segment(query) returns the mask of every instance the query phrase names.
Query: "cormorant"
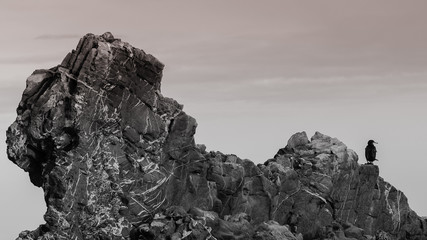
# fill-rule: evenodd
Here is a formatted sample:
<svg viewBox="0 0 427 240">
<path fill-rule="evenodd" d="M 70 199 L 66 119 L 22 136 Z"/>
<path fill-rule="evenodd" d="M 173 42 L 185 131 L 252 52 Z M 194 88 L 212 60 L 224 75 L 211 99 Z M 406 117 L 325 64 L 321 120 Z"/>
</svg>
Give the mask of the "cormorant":
<svg viewBox="0 0 427 240">
<path fill-rule="evenodd" d="M 368 163 L 368 164 L 372 164 L 376 160 L 376 147 L 373 145 L 378 143 L 373 140 L 369 140 L 368 143 L 368 144 L 365 149 L 365 156 Z"/>
</svg>

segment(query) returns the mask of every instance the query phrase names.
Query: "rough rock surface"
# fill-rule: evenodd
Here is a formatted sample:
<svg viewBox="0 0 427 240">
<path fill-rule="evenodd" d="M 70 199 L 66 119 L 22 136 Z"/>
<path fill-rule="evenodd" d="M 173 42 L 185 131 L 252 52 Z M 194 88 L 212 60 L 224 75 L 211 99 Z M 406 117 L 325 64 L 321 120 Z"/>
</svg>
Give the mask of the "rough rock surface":
<svg viewBox="0 0 427 240">
<path fill-rule="evenodd" d="M 47 208 L 45 222 L 36 231 L 23 231 L 17 239 L 241 239 L 371 239 L 383 237 L 391 239 L 427 239 L 427 222 L 409 208 L 405 195 L 380 177 L 378 167 L 373 165 L 359 165 L 357 155 L 340 141 L 317 132 L 310 141 L 304 131 L 293 135 L 284 148 L 279 150 L 273 159 L 257 165 L 248 160 L 218 152 L 206 152 L 204 145 L 196 145 L 193 138 L 197 124 L 195 119 L 186 114 L 175 100 L 162 96 L 160 92 L 163 64 L 152 56 L 116 38 L 110 32 L 99 36 L 88 34 L 81 39 L 76 49 L 69 54 L 59 66 L 46 70 L 36 70 L 27 80 L 27 85 L 17 110 L 17 118 L 7 131 L 8 156 L 10 160 L 28 173 L 33 184 L 44 189 Z"/>
</svg>

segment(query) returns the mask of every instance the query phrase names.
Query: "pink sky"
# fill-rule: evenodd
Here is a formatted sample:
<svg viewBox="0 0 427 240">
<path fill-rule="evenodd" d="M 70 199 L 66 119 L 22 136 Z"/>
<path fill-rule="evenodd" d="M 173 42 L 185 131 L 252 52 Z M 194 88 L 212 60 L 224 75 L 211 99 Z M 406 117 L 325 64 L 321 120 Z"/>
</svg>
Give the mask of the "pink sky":
<svg viewBox="0 0 427 240">
<path fill-rule="evenodd" d="M 420 215 L 427 215 L 427 193 L 422 186 L 427 165 L 425 147 L 427 132 L 427 114 L 425 110 L 427 99 L 427 58 L 426 1 L 314 1 L 310 2 L 284 1 L 125 1 L 18 1 L 6 0 L 1 2 L 0 15 L 0 82 L 0 123 L 2 151 L 0 160 L 1 224 L 4 228 L 0 233 L 0 239 L 16 238 L 21 230 L 34 229 L 40 224 L 45 210 L 42 191 L 31 185 L 26 174 L 7 160 L 4 133 L 16 116 L 15 111 L 25 86 L 25 80 L 36 68 L 50 68 L 60 63 L 67 53 L 76 46 L 80 37 L 89 32 L 101 34 L 107 31 L 155 56 L 166 65 L 162 86 L 162 93 L 184 104 L 186 112 L 196 118 L 199 124 L 196 141 L 207 145 L 208 150 L 218 150 L 225 153 L 234 153 L 241 157 L 260 163 L 273 156 L 295 132 L 306 131 L 310 137 L 316 131 L 338 138 L 359 154 L 359 163 L 364 163 L 363 150 L 367 141 L 372 138 L 379 142 L 378 155 L 381 176 L 406 194 L 411 207 Z"/>
</svg>

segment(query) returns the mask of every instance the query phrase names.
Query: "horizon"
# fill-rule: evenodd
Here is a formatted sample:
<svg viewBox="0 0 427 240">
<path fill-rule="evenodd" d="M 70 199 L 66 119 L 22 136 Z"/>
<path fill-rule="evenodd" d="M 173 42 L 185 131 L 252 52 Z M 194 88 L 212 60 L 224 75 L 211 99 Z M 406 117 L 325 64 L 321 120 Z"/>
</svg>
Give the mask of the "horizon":
<svg viewBox="0 0 427 240">
<path fill-rule="evenodd" d="M 424 156 L 427 115 L 423 110 L 427 101 L 427 34 L 423 26 L 427 19 L 424 13 L 427 2 L 417 1 L 407 4 L 396 1 L 345 3 L 330 0 L 319 3 L 301 3 L 271 0 L 266 4 L 255 1 L 217 2 L 140 2 L 132 1 L 125 3 L 94 1 L 83 5 L 76 2 L 58 3 L 52 0 L 41 2 L 16 2 L 7 0 L 0 10 L 0 15 L 4 37 L 0 41 L 1 102 L 2 158 L 0 162 L 2 198 L 2 224 L 6 229 L 0 233 L 2 239 L 16 238 L 21 231 L 34 229 L 43 222 L 45 209 L 42 190 L 31 185 L 28 175 L 6 158 L 5 131 L 17 116 L 15 111 L 25 87 L 25 81 L 35 69 L 47 69 L 60 64 L 66 54 L 76 47 L 79 39 L 89 32 L 100 35 L 109 30 L 113 35 L 154 56 L 165 64 L 162 82 L 162 94 L 184 104 L 184 111 L 198 121 L 195 139 L 197 144 L 205 144 L 208 150 L 219 151 L 258 163 L 266 161 L 287 144 L 288 139 L 296 132 L 305 131 L 309 139 L 317 131 L 340 140 L 359 155 L 359 164 L 364 164 L 364 149 L 369 139 L 377 141 L 380 176 L 405 194 L 412 209 L 420 216 L 427 216 L 427 192 L 419 190 L 427 165 Z"/>
</svg>

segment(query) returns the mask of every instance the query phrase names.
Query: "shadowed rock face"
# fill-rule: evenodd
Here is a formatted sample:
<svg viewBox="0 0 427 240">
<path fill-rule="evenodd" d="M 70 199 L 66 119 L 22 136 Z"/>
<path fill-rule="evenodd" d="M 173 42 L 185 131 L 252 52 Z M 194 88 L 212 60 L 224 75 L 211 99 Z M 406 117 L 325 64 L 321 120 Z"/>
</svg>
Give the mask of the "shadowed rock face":
<svg viewBox="0 0 427 240">
<path fill-rule="evenodd" d="M 427 223 L 410 210 L 405 195 L 380 178 L 378 166 L 358 164 L 356 154 L 337 139 L 317 133 L 309 140 L 304 132 L 296 134 L 290 138 L 286 147 L 278 151 L 274 158 L 258 165 L 238 157 L 217 152 L 206 152 L 204 146 L 195 144 L 193 137 L 197 126 L 195 119 L 186 114 L 175 100 L 162 96 L 160 92 L 163 64 L 152 56 L 114 37 L 110 32 L 99 36 L 88 34 L 81 39 L 76 49 L 69 53 L 60 65 L 48 70 L 36 70 L 27 80 L 27 86 L 17 110 L 18 117 L 7 131 L 8 156 L 11 161 L 29 173 L 31 183 L 44 189 L 47 208 L 44 224 L 34 231 L 23 231 L 18 239 L 271 239 L 345 239 L 349 237 L 361 239 L 380 234 L 396 239 L 425 239 L 427 235 Z"/>
</svg>

